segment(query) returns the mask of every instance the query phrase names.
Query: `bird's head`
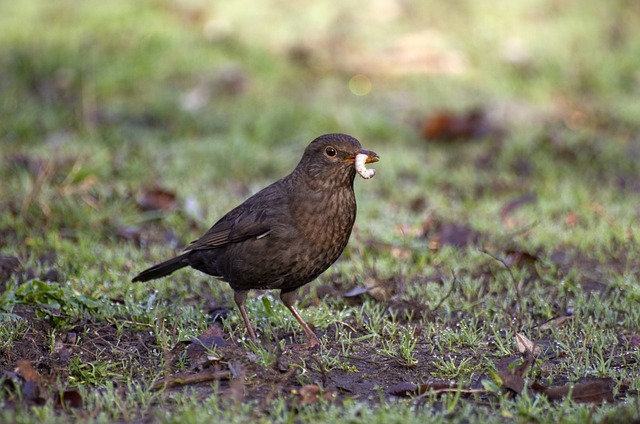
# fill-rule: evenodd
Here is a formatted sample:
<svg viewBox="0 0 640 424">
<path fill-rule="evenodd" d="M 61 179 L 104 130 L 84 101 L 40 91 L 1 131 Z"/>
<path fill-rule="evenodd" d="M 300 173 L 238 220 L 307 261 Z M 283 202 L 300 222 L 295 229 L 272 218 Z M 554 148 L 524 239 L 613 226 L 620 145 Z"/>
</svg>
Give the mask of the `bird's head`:
<svg viewBox="0 0 640 424">
<path fill-rule="evenodd" d="M 306 148 L 302 158 L 297 166 L 296 171 L 310 175 L 314 181 L 328 183 L 334 185 L 352 185 L 356 173 L 355 164 L 356 155 L 361 154 L 367 155 L 365 163 L 377 162 L 379 158 L 375 152 L 363 149 L 360 143 L 356 138 L 343 134 L 326 134 L 315 139 Z"/>
</svg>

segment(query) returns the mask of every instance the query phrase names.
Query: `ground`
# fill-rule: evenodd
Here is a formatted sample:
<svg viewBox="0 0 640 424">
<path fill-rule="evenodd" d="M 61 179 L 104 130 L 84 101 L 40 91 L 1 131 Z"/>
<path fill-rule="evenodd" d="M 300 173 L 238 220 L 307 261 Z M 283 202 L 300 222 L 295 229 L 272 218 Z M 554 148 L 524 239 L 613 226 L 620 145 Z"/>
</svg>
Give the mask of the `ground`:
<svg viewBox="0 0 640 424">
<path fill-rule="evenodd" d="M 640 406 L 639 162 L 640 14 L 634 2 L 525 1 L 497 7 L 493 0 L 417 4 L 388 0 L 338 6 L 326 1 L 286 8 L 275 1 L 243 8 L 230 2 L 169 1 L 54 3 L 32 0 L 1 5 L 0 89 L 4 119 L 0 128 L 0 400 L 0 422 L 212 422 L 298 422 L 339 420 L 349 422 L 638 422 Z M 226 211 L 293 168 L 309 140 L 328 131 L 350 133 L 381 157 L 372 180 L 357 179 L 358 217 L 349 245 L 338 262 L 298 294 L 301 313 L 323 342 L 317 350 L 302 349 L 304 334 L 273 292 L 253 291 L 247 306 L 260 340 L 249 342 L 229 286 L 190 269 L 146 284 L 129 282 L 140 270 L 180 252 Z M 37 35 L 28 28 L 47 27 Z"/>
</svg>

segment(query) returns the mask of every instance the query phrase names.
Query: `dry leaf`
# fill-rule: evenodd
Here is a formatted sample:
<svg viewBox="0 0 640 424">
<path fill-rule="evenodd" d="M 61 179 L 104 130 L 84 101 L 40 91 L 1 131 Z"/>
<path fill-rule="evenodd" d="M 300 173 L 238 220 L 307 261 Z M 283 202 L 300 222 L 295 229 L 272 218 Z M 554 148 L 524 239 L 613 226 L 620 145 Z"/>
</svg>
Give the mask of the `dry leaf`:
<svg viewBox="0 0 640 424">
<path fill-rule="evenodd" d="M 83 399 L 81 395 L 77 389 L 70 389 L 63 392 L 56 398 L 57 404 L 56 406 L 64 408 L 81 408 L 83 405 Z"/>
<path fill-rule="evenodd" d="M 603 378 L 601 379 L 594 379 L 567 385 L 546 387 L 536 382 L 532 384 L 532 389 L 547 396 L 550 401 L 561 400 L 569 396 L 572 400 L 581 403 L 591 403 L 614 402 L 613 390 L 614 382 L 612 378 Z"/>
<path fill-rule="evenodd" d="M 506 255 L 505 260 L 505 264 L 508 266 L 521 268 L 526 267 L 530 268 L 535 272 L 535 264 L 539 258 L 538 254 L 516 249 L 506 249 L 505 252 Z"/>
<path fill-rule="evenodd" d="M 502 383 L 502 387 L 518 394 L 520 394 L 524 388 L 524 378 L 533 363 L 533 358 L 528 358 L 524 360 L 520 358 L 508 357 L 503 359 L 496 364 L 497 371 Z"/>
<path fill-rule="evenodd" d="M 169 211 L 174 209 L 177 205 L 176 196 L 174 192 L 158 187 L 153 187 L 155 188 L 146 189 L 136 197 L 139 207 L 144 210 L 156 210 Z"/>
<path fill-rule="evenodd" d="M 563 316 L 557 317 L 546 322 L 542 324 L 539 328 L 540 330 L 544 331 L 549 330 L 553 328 L 560 328 L 565 326 L 567 322 L 573 319 L 575 315 L 566 315 L 568 316 Z"/>
<path fill-rule="evenodd" d="M 32 400 L 38 403 L 44 403 L 45 399 L 41 397 L 42 390 L 40 386 L 40 382 L 41 378 L 37 371 L 33 368 L 30 361 L 24 360 L 18 360 L 15 372 L 23 378 L 24 382 L 22 389 L 23 394 L 26 399 Z"/>
<path fill-rule="evenodd" d="M 224 338 L 224 333 L 219 325 L 215 324 L 197 337 L 178 343 L 181 344 L 190 344 L 187 348 L 187 354 L 192 368 L 198 367 L 214 360 L 219 360 L 219 358 L 209 358 L 207 352 L 208 349 L 212 349 L 217 346 L 221 347 L 228 345 Z"/>
<path fill-rule="evenodd" d="M 335 397 L 335 391 L 329 390 L 322 390 L 318 385 L 312 384 L 308 384 L 303 386 L 297 390 L 292 390 L 292 394 L 298 394 L 301 404 L 305 405 L 309 405 L 317 403 L 321 399 L 326 401 L 330 400 Z"/>
<path fill-rule="evenodd" d="M 179 373 L 164 378 L 157 381 L 152 385 L 151 390 L 156 390 L 174 386 L 196 384 L 218 380 L 228 380 L 233 376 L 230 370 L 215 370 L 211 369 L 196 373 L 187 372 Z"/>
<path fill-rule="evenodd" d="M 426 118 L 423 124 L 421 132 L 422 137 L 427 140 L 454 141 L 464 141 L 491 136 L 498 136 L 503 132 L 490 122 L 484 109 L 479 108 L 475 108 L 466 112 L 460 113 L 447 110 L 438 111 Z"/>
<path fill-rule="evenodd" d="M 364 284 L 368 289 L 369 294 L 375 299 L 379 301 L 387 301 L 392 295 L 392 291 L 394 287 L 392 284 L 386 284 L 376 278 L 372 277 L 369 277 L 364 280 Z"/>
<path fill-rule="evenodd" d="M 361 286 L 357 286 L 347 291 L 342 294 L 342 297 L 348 297 L 346 298 L 352 297 L 356 297 L 366 293 L 369 292 L 370 289 L 366 287 Z"/>
<path fill-rule="evenodd" d="M 540 347 L 536 343 L 531 341 L 527 337 L 520 333 L 516 333 L 516 338 L 518 350 L 521 354 L 528 354 L 539 355 L 542 353 Z"/>
<path fill-rule="evenodd" d="M 319 386 L 311 384 L 307 384 L 300 388 L 298 392 L 302 404 L 313 404 L 318 401 L 319 395 L 321 390 Z"/>
</svg>

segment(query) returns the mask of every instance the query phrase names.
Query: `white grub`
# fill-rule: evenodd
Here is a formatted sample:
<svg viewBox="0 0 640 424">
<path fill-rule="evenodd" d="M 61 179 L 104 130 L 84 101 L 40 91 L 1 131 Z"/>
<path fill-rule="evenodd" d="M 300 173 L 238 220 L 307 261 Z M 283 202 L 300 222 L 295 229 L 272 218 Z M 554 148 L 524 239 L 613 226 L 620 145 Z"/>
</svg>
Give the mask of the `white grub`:
<svg viewBox="0 0 640 424">
<path fill-rule="evenodd" d="M 375 169 L 366 169 L 366 161 L 368 157 L 366 154 L 357 154 L 355 158 L 355 168 L 357 172 L 362 178 L 367 179 L 372 178 L 375 174 Z"/>
</svg>

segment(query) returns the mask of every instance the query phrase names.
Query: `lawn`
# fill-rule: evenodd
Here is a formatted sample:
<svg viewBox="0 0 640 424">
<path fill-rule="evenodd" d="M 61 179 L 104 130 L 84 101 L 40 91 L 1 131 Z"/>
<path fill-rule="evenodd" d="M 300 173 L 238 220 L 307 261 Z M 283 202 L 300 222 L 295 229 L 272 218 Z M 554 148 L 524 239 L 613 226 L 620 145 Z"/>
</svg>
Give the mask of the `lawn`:
<svg viewBox="0 0 640 424">
<path fill-rule="evenodd" d="M 604 2 L 593 0 L 499 2 L 495 0 L 330 2 L 159 0 L 86 2 L 26 0 L 0 4 L 0 377 L 0 422 L 385 422 L 639 422 L 640 413 L 640 4 L 624 0 Z M 380 155 L 374 179 L 355 178 L 359 214 L 347 249 L 331 268 L 299 292 L 299 308 L 322 342 L 319 350 L 297 351 L 305 335 L 273 291 L 253 291 L 246 306 L 260 340 L 250 341 L 228 285 L 190 269 L 147 283 L 130 283 L 139 271 L 179 253 L 227 211 L 294 168 L 308 143 L 318 135 L 333 132 L 349 133 Z"/>
</svg>

